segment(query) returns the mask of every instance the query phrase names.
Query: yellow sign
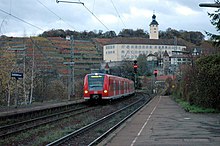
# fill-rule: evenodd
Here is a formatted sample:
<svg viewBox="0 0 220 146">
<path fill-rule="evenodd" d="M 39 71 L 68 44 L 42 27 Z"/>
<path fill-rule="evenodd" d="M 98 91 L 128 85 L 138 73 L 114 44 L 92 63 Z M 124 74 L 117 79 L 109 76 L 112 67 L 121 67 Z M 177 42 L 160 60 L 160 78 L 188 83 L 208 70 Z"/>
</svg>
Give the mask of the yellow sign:
<svg viewBox="0 0 220 146">
<path fill-rule="evenodd" d="M 103 76 L 91 76 L 91 78 L 101 78 Z"/>
</svg>

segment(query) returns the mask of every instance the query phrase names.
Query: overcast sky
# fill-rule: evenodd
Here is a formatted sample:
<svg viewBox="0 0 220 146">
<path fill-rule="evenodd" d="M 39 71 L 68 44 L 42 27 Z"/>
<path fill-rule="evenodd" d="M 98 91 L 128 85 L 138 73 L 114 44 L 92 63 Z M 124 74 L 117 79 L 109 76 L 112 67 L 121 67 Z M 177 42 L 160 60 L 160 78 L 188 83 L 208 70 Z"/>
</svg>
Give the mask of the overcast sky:
<svg viewBox="0 0 220 146">
<path fill-rule="evenodd" d="M 205 34 L 204 30 L 213 33 L 217 33 L 216 29 L 211 24 L 207 12 L 212 12 L 218 9 L 216 8 L 203 8 L 199 7 L 199 3 L 214 3 L 214 0 L 79 0 L 68 0 L 74 2 L 81 2 L 85 4 L 61 3 L 63 2 L 56 3 L 56 0 L 0 0 L 0 35 L 15 36 L 35 36 L 42 33 L 43 31 L 47 31 L 53 29 L 60 29 L 67 30 L 67 29 L 79 31 L 97 31 L 101 30 L 104 32 L 112 30 L 118 34 L 122 29 L 142 29 L 145 31 L 149 32 L 149 25 L 152 20 L 153 12 L 156 16 L 156 19 L 159 24 L 159 30 L 165 31 L 168 28 L 179 30 L 194 31 L 199 31 Z"/>
</svg>

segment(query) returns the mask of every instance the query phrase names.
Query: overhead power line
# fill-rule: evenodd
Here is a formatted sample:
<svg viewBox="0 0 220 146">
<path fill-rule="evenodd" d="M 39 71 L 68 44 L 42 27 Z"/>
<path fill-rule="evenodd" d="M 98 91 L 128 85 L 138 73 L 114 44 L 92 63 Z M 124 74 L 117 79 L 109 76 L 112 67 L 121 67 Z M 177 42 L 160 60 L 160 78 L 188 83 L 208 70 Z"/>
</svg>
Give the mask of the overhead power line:
<svg viewBox="0 0 220 146">
<path fill-rule="evenodd" d="M 9 15 L 27 24 L 38 29 L 43 31 L 43 29 L 41 29 L 41 28 L 37 26 L 22 19 L 16 16 L 1 9 L 0 10 L 0 11 Z"/>
<path fill-rule="evenodd" d="M 96 18 L 108 31 L 109 29 L 97 16 L 90 10 L 84 5 L 83 6 Z"/>
<path fill-rule="evenodd" d="M 75 2 L 69 1 L 62 1 L 56 0 L 57 3 L 61 2 L 65 3 L 69 3 L 82 4 L 86 10 L 90 12 L 103 26 L 108 30 L 110 29 L 96 16 L 88 7 L 86 7 L 84 3 L 79 1 L 80 2 L 77 2 L 73 1 Z"/>
<path fill-rule="evenodd" d="M 41 2 L 42 1 L 36 0 L 49 11 L 53 14 L 58 18 L 61 20 L 74 29 L 75 29 L 73 26 L 65 22 L 61 17 L 51 10 L 45 5 Z"/>
<path fill-rule="evenodd" d="M 113 2 L 113 0 L 110 0 L 119 18 L 124 26 L 125 27 L 126 27 L 121 17 L 120 16 L 120 15 Z"/>
</svg>

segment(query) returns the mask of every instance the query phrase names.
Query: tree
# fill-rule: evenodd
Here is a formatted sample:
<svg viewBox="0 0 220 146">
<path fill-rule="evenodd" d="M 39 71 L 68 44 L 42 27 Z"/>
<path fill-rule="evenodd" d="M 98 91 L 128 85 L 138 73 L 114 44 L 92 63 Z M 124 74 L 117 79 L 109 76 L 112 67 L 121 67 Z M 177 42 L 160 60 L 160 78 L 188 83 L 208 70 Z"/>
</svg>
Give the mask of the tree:
<svg viewBox="0 0 220 146">
<path fill-rule="evenodd" d="M 103 32 L 103 37 L 106 38 L 113 38 L 117 36 L 115 32 L 116 31 L 108 31 L 104 33 Z"/>
<path fill-rule="evenodd" d="M 10 81 L 11 79 L 10 74 L 13 69 L 15 65 L 15 61 L 14 57 L 15 58 L 14 54 L 8 53 L 5 49 L 1 48 L 0 50 L 0 54 L 2 54 L 0 64 L 0 103 L 6 103 L 6 100 L 9 106 L 10 104 L 10 96 L 12 92 L 11 93 L 12 86 L 10 85 Z"/>
<path fill-rule="evenodd" d="M 140 54 L 137 59 L 138 65 L 138 74 L 142 76 L 147 74 L 147 58 L 146 54 Z"/>
<path fill-rule="evenodd" d="M 118 36 L 125 37 L 145 37 L 145 38 L 149 37 L 149 34 L 144 32 L 144 30 L 142 29 L 132 30 L 134 29 L 123 29 L 123 30 L 119 32 Z"/>
<path fill-rule="evenodd" d="M 220 109 L 220 81 L 219 83 L 220 77 L 220 54 L 216 54 L 214 55 L 206 56 L 198 59 L 196 62 L 196 68 L 197 73 L 195 79 L 196 87 L 195 89 L 199 98 L 199 102 L 197 104 L 201 105 L 205 107 L 209 107 L 217 109 Z"/>
<path fill-rule="evenodd" d="M 215 26 L 216 30 L 220 33 L 220 9 L 219 9 L 214 12 L 216 13 L 208 13 L 208 14 L 211 19 L 211 24 Z M 216 47 L 220 46 L 220 35 L 216 34 L 211 34 L 213 33 L 206 32 L 207 35 L 211 37 L 210 38 L 213 42 L 214 40 L 214 46 L 218 46 Z"/>
</svg>

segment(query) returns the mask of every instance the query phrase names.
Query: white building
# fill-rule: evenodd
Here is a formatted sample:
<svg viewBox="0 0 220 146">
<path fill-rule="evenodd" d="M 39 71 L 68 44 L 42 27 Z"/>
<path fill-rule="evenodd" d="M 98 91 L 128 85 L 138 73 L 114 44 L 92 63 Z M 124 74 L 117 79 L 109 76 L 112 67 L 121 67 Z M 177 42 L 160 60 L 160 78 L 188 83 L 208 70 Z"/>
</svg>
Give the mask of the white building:
<svg viewBox="0 0 220 146">
<path fill-rule="evenodd" d="M 147 54 L 145 55 L 154 54 L 162 57 L 166 50 L 169 56 L 173 56 L 172 51 L 182 51 L 186 49 L 186 46 L 182 43 L 180 42 L 176 44 L 174 44 L 174 40 L 170 39 L 155 39 L 137 38 L 114 38 L 109 44 L 104 46 L 103 49 L 103 58 L 105 62 L 117 61 L 128 60 L 136 60 L 139 55 L 142 54 Z"/>
<path fill-rule="evenodd" d="M 124 37 L 114 38 L 106 45 L 103 46 L 103 58 L 105 62 L 117 61 L 128 60 L 136 60 L 139 55 L 141 54 L 145 54 L 147 55 L 152 54 L 157 55 L 161 57 L 163 57 L 164 52 L 167 51 L 168 55 L 172 57 L 172 51 L 182 51 L 186 49 L 185 43 L 181 40 L 173 39 L 159 39 L 158 25 L 159 25 L 157 21 L 156 22 L 156 17 L 154 14 L 152 17 L 152 21 L 150 24 L 150 39 L 146 38 L 134 38 L 130 37 L 128 38 Z"/>
</svg>

